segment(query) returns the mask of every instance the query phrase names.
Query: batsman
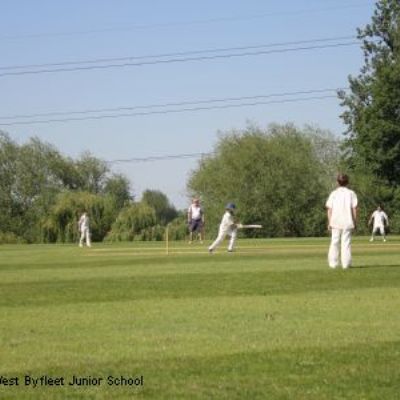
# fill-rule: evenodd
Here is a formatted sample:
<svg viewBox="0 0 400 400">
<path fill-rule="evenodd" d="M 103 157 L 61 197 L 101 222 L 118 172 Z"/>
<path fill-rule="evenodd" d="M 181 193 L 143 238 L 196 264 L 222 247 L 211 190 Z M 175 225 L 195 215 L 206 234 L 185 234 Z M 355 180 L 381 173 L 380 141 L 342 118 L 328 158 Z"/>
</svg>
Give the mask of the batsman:
<svg viewBox="0 0 400 400">
<path fill-rule="evenodd" d="M 230 236 L 230 240 L 228 246 L 228 252 L 232 252 L 233 250 L 237 235 L 237 225 L 235 221 L 234 215 L 236 207 L 235 203 L 228 203 L 225 208 L 225 212 L 222 218 L 219 228 L 219 232 L 217 237 L 214 242 L 210 245 L 208 249 L 209 253 L 213 253 L 216 248 L 224 239 L 228 235 Z"/>
</svg>

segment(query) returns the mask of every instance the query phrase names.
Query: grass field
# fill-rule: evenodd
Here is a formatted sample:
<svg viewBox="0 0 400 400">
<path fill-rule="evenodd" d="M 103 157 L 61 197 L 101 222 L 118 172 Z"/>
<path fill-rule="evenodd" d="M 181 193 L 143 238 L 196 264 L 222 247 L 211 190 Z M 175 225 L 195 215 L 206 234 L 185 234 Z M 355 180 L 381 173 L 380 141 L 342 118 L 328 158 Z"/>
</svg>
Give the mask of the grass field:
<svg viewBox="0 0 400 400">
<path fill-rule="evenodd" d="M 326 260 L 328 239 L 239 240 L 236 253 L 225 253 L 225 245 L 212 255 L 207 254 L 205 245 L 172 243 L 167 257 L 163 243 L 136 243 L 112 245 L 95 244 L 92 249 L 66 245 L 20 245 L 0 246 L 0 399 L 252 399 L 400 399 L 400 237 L 390 237 L 388 243 L 369 243 L 367 238 L 356 237 L 353 246 L 354 268 L 347 271 L 327 269 Z M 103 378 L 99 385 L 68 386 L 73 376 Z M 61 385 L 25 385 L 25 375 L 35 379 L 45 376 Z M 124 376 L 124 385 L 109 385 L 109 375 L 115 384 Z"/>
</svg>

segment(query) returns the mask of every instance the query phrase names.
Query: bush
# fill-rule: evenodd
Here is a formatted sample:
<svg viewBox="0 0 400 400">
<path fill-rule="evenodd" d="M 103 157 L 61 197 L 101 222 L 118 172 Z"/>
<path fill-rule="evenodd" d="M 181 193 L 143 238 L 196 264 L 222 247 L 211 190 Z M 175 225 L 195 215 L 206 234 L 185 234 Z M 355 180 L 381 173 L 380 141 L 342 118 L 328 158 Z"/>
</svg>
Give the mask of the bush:
<svg viewBox="0 0 400 400">
<path fill-rule="evenodd" d="M 25 243 L 26 241 L 18 236 L 11 232 L 0 232 L 0 244 L 14 244 Z"/>
<path fill-rule="evenodd" d="M 157 233 L 161 227 L 156 228 L 156 217 L 155 210 L 151 207 L 144 203 L 135 203 L 123 209 L 119 214 L 110 231 L 106 236 L 106 240 L 111 242 L 116 241 L 150 240 L 156 240 L 152 237 L 158 237 L 162 238 L 162 234 Z"/>
</svg>

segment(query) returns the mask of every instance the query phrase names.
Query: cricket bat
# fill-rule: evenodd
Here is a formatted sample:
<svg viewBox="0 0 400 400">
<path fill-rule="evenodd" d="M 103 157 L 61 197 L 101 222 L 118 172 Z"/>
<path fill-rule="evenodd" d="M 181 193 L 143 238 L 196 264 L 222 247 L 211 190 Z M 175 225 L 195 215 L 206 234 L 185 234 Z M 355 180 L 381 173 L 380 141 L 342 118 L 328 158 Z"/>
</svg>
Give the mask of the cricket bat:
<svg viewBox="0 0 400 400">
<path fill-rule="evenodd" d="M 262 225 L 256 224 L 247 224 L 245 225 L 241 224 L 237 224 L 237 228 L 240 229 L 249 228 L 258 229 L 262 228 Z"/>
</svg>

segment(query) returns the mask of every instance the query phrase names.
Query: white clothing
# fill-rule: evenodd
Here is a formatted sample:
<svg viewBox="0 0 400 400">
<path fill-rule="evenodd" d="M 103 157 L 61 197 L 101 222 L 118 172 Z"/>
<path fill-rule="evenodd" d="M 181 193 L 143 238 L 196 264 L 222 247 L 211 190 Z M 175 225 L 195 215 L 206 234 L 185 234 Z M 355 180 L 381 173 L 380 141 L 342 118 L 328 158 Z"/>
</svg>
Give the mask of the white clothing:
<svg viewBox="0 0 400 400">
<path fill-rule="evenodd" d="M 85 229 L 89 229 L 89 218 L 85 212 L 80 218 L 78 224 L 80 232 Z"/>
<path fill-rule="evenodd" d="M 330 268 L 336 268 L 339 264 L 339 252 L 341 256 L 341 262 L 343 269 L 348 269 L 351 265 L 352 260 L 351 251 L 351 237 L 352 229 L 347 229 L 343 230 L 334 228 L 332 231 L 332 235 L 331 242 L 328 254 L 328 264 Z"/>
<path fill-rule="evenodd" d="M 188 209 L 188 217 L 189 221 L 192 220 L 199 220 L 202 218 L 203 212 L 203 211 L 200 205 L 192 204 Z"/>
<path fill-rule="evenodd" d="M 381 236 L 385 236 L 385 228 L 382 224 L 381 226 L 377 226 L 375 227 L 374 225 L 372 233 L 372 238 L 374 238 L 374 235 L 379 232 Z"/>
<path fill-rule="evenodd" d="M 373 219 L 373 229 L 374 231 L 385 227 L 385 223 L 386 225 L 388 222 L 388 217 L 386 213 L 382 210 L 375 210 L 370 218 Z"/>
<path fill-rule="evenodd" d="M 83 242 L 85 239 L 87 247 L 91 247 L 91 243 L 89 225 L 89 218 L 85 212 L 80 218 L 78 224 L 80 233 L 81 233 L 79 244 L 80 247 L 83 247 Z"/>
<path fill-rule="evenodd" d="M 326 203 L 326 207 L 331 210 L 331 217 L 329 222 L 329 226 L 331 230 L 331 241 L 328 254 L 328 266 L 335 269 L 339 264 L 339 253 L 341 264 L 343 269 L 348 269 L 351 265 L 352 260 L 351 253 L 351 236 L 356 222 L 353 219 L 353 210 L 358 206 L 358 201 L 355 192 L 345 187 L 339 187 L 331 193 Z"/>
<path fill-rule="evenodd" d="M 352 209 L 357 207 L 358 203 L 358 200 L 355 192 L 345 187 L 339 187 L 331 193 L 326 203 L 327 208 L 331 209 L 332 215 L 331 213 L 330 227 L 336 229 L 340 229 L 345 230 L 354 228 L 354 223 L 353 218 Z"/>
<path fill-rule="evenodd" d="M 233 215 L 228 211 L 226 211 L 222 219 L 219 227 L 219 231 L 218 235 L 216 239 L 209 248 L 209 251 L 213 251 L 224 239 L 228 235 L 230 236 L 230 240 L 228 246 L 228 251 L 232 251 L 236 240 L 237 234 L 237 230 L 234 219 Z"/>
<path fill-rule="evenodd" d="M 228 211 L 227 210 L 224 214 L 220 224 L 219 230 L 227 231 L 231 226 L 235 224 L 234 218 L 232 214 Z"/>
<path fill-rule="evenodd" d="M 80 247 L 83 247 L 83 242 L 85 239 L 87 247 L 91 247 L 91 245 L 90 232 L 88 228 L 83 228 L 85 229 L 81 230 L 81 234 L 79 244 Z"/>
</svg>

